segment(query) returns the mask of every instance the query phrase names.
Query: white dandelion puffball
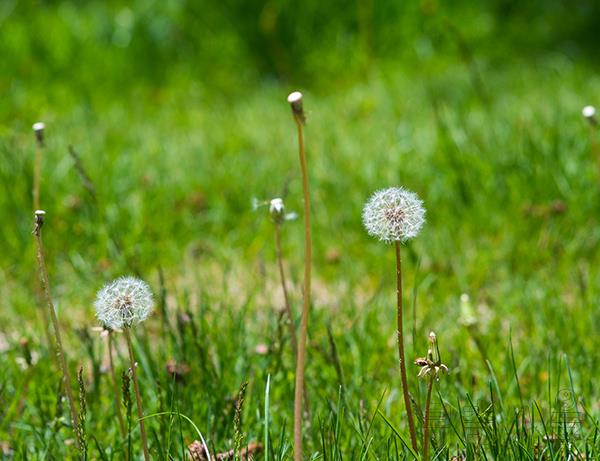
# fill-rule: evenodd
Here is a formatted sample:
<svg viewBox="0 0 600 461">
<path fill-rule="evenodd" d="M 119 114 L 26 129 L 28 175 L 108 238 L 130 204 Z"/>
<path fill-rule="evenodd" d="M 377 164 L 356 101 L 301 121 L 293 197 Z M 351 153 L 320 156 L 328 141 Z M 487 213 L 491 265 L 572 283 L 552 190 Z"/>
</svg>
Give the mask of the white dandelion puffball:
<svg viewBox="0 0 600 461">
<path fill-rule="evenodd" d="M 594 106 L 588 105 L 589 106 L 585 106 L 582 111 L 582 115 L 586 118 L 592 118 L 595 116 L 596 112 L 596 110 Z"/>
<path fill-rule="evenodd" d="M 122 277 L 106 285 L 98 292 L 95 303 L 96 315 L 98 319 L 104 326 L 113 330 L 131 326 L 139 323 L 145 320 L 151 312 L 153 307 L 153 297 L 150 288 L 146 282 L 134 277 L 129 276 L 127 277 Z"/>
<path fill-rule="evenodd" d="M 422 202 L 416 194 L 401 187 L 393 187 L 375 192 L 366 204 L 363 210 L 363 223 L 369 235 L 373 236 L 386 243 L 391 243 L 396 241 L 404 242 L 417 236 L 424 224 L 426 211 Z"/>
<path fill-rule="evenodd" d="M 45 124 L 42 122 L 37 122 L 32 125 L 32 128 L 35 133 L 36 132 L 43 131 L 45 128 Z"/>
</svg>

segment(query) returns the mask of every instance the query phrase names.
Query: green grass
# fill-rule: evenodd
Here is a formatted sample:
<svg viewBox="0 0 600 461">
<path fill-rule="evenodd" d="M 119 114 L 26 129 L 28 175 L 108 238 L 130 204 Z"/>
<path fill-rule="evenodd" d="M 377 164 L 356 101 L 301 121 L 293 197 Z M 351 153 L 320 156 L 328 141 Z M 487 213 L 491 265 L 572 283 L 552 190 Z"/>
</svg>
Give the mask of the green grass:
<svg viewBox="0 0 600 461">
<path fill-rule="evenodd" d="M 475 68 L 463 59 L 455 43 L 440 44 L 443 27 L 426 17 L 424 31 L 414 35 L 413 48 L 397 59 L 386 55 L 366 66 L 360 59 L 337 81 L 338 62 L 317 47 L 303 56 L 303 70 L 288 80 L 269 78 L 235 34 L 222 32 L 223 54 L 204 81 L 180 55 L 160 54 L 161 74 L 155 82 L 147 68 L 152 45 L 135 43 L 132 51 L 92 40 L 103 19 L 120 10 L 91 2 L 82 13 L 80 36 L 62 26 L 72 20 L 73 6 L 48 4 L 42 10 L 12 11 L 6 27 L 0 87 L 7 91 L 0 105 L 0 292 L 0 439 L 11 446 L 14 459 L 76 459 L 66 401 L 59 400 L 59 375 L 45 343 L 38 307 L 31 199 L 34 141 L 30 126 L 39 119 L 47 123 L 41 202 L 47 214 L 44 233 L 51 286 L 73 375 L 82 365 L 87 392 L 88 458 L 122 460 L 128 444 L 120 438 L 106 365 L 106 342 L 95 330 L 93 303 L 96 291 L 113 277 L 134 272 L 149 282 L 157 296 L 157 312 L 135 334 L 145 412 L 153 459 L 184 459 L 185 446 L 201 434 L 218 453 L 233 448 L 235 400 L 242 383 L 248 381 L 241 422 L 245 443 L 269 440 L 269 461 L 291 460 L 294 363 L 285 326 L 278 315 L 283 306 L 275 258 L 274 230 L 266 209 L 252 210 L 252 200 L 285 195 L 287 210 L 302 212 L 301 191 L 294 127 L 286 96 L 297 84 L 305 93 L 306 137 L 313 203 L 314 261 L 314 306 L 311 314 L 307 379 L 312 415 L 305 432 L 307 458 L 331 461 L 412 459 L 402 441 L 408 441 L 395 348 L 394 250 L 367 237 L 360 220 L 363 203 L 378 188 L 400 184 L 418 193 L 427 207 L 427 222 L 420 236 L 404 248 L 407 357 L 424 356 L 430 329 L 437 333 L 444 361 L 451 371 L 434 388 L 435 411 L 443 415 L 431 451 L 444 460 L 463 452 L 469 459 L 567 459 L 569 449 L 599 457 L 598 341 L 600 268 L 600 182 L 581 108 L 600 94 L 600 80 L 592 59 L 576 59 L 556 46 L 520 53 L 517 42 L 506 40 L 492 47 L 497 28 L 479 20 L 462 32 L 475 52 Z M 284 225 L 283 242 L 294 307 L 299 316 L 302 301 L 302 219 Z M 423 408 L 426 386 L 416 380 L 417 367 L 409 366 L 409 382 L 418 407 Z M 72 144 L 93 184 L 95 199 L 85 188 L 67 146 Z M 176 381 L 164 369 L 170 358 L 189 365 L 184 381 Z M 578 438 L 555 422 L 565 406 L 569 422 L 581 414 Z M 46 46 L 58 54 L 47 57 L 34 25 L 57 32 Z M 135 417 L 131 421 L 131 453 L 142 455 Z M 118 374 L 127 368 L 125 344 L 119 336 Z M 468 293 L 474 324 L 468 328 L 461 294 Z M 36 363 L 26 366 L 21 339 L 26 339 Z M 321 77 L 307 69 L 320 56 L 325 64 Z M 227 70 L 238 57 L 248 69 L 236 74 Z M 267 355 L 255 352 L 260 344 L 268 345 Z M 199 58 L 201 66 L 211 62 L 212 54 Z"/>
</svg>

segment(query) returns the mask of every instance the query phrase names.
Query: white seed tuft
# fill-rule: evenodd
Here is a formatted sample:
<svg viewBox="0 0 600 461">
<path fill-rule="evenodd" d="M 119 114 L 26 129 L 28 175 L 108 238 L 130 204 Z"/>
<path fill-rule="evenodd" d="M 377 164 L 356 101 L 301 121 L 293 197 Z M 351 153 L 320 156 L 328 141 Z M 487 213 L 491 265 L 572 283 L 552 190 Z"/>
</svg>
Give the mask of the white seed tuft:
<svg viewBox="0 0 600 461">
<path fill-rule="evenodd" d="M 592 118 L 595 116 L 596 112 L 596 110 L 594 106 L 588 105 L 589 106 L 585 106 L 582 110 L 582 115 L 586 118 Z"/>
<path fill-rule="evenodd" d="M 373 236 L 386 243 L 391 243 L 396 241 L 404 242 L 418 235 L 425 221 L 425 209 L 422 202 L 416 194 L 401 187 L 393 187 L 375 192 L 364 207 L 362 216 L 364 225 L 369 235 Z"/>
<path fill-rule="evenodd" d="M 303 96 L 301 92 L 297 91 L 290 93 L 287 98 L 289 103 L 292 104 L 299 103 L 297 102 L 301 101 Z"/>
<path fill-rule="evenodd" d="M 272 215 L 281 215 L 284 211 L 284 203 L 282 199 L 280 198 L 275 198 L 270 201 L 270 203 L 269 210 Z"/>
<path fill-rule="evenodd" d="M 139 323 L 143 321 L 150 315 L 154 303 L 151 291 L 146 282 L 134 277 L 129 276 L 127 277 L 122 277 L 106 285 L 98 292 L 95 303 L 96 315 L 98 319 L 104 326 L 113 330 L 131 326 Z"/>
<path fill-rule="evenodd" d="M 36 132 L 43 131 L 45 128 L 45 124 L 42 122 L 37 122 L 32 125 L 32 128 L 35 133 Z"/>
</svg>

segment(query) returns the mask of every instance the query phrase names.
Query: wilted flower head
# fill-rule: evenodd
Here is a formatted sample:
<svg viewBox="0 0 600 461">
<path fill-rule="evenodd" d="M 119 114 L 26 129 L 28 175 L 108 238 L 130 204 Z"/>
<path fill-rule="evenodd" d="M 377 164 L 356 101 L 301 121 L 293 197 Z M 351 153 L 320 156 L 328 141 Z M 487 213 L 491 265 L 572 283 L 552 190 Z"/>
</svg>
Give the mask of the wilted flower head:
<svg viewBox="0 0 600 461">
<path fill-rule="evenodd" d="M 104 326 L 113 330 L 134 325 L 143 321 L 149 316 L 153 307 L 153 297 L 149 287 L 144 281 L 134 277 L 129 276 L 127 277 L 122 277 L 106 285 L 98 292 L 95 303 L 96 315 L 98 319 Z"/>
<path fill-rule="evenodd" d="M 414 363 L 421 368 L 418 374 L 418 378 L 423 378 L 428 376 L 437 380 L 439 380 L 440 373 L 447 374 L 449 370 L 441 361 L 439 349 L 437 342 L 437 337 L 434 332 L 430 332 L 429 337 L 430 348 L 428 349 L 427 356 L 422 358 L 417 358 Z"/>
<path fill-rule="evenodd" d="M 416 194 L 401 187 L 393 187 L 375 192 L 366 204 L 363 210 L 363 222 L 368 234 L 388 243 L 396 241 L 404 242 L 418 235 L 425 220 L 425 209 L 422 202 Z"/>
</svg>

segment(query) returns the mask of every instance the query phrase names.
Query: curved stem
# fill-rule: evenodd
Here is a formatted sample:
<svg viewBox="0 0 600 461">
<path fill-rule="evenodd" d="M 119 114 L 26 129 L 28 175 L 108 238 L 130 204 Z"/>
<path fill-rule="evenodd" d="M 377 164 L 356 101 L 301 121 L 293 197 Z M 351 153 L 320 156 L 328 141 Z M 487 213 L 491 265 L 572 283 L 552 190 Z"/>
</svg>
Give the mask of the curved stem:
<svg viewBox="0 0 600 461">
<path fill-rule="evenodd" d="M 405 407 L 410 433 L 412 448 L 417 453 L 417 443 L 414 422 L 408 388 L 405 360 L 403 328 L 403 311 L 402 288 L 400 242 L 395 241 L 396 259 L 397 291 L 397 326 L 398 348 L 402 386 Z"/>
<path fill-rule="evenodd" d="M 38 223 L 36 221 L 36 227 L 34 231 L 37 247 L 37 258 L 40 280 L 46 303 L 50 316 L 55 336 L 56 354 L 62 373 L 63 383 L 69 404 L 72 428 L 76 435 L 76 443 L 79 450 L 81 447 L 81 442 L 79 437 L 77 412 L 71 386 L 71 379 L 63 347 L 59 324 L 53 304 L 50 292 L 48 276 L 45 261 L 41 227 L 43 220 Z"/>
<path fill-rule="evenodd" d="M 298 136 L 299 154 L 302 173 L 304 208 L 305 246 L 303 307 L 300 328 L 300 340 L 298 344 L 298 352 L 297 356 L 295 390 L 294 409 L 294 461 L 302 461 L 302 405 L 304 390 L 304 372 L 309 310 L 310 306 L 311 288 L 311 263 L 312 255 L 309 189 L 306 158 L 304 146 L 303 131 L 303 121 L 299 114 L 294 113 L 294 118 L 296 123 Z"/>
<path fill-rule="evenodd" d="M 430 408 L 432 391 L 433 383 L 433 377 L 429 378 L 428 388 L 426 401 L 425 414 L 424 427 L 423 450 L 423 461 L 427 461 L 428 452 L 429 436 L 429 428 Z"/>
<path fill-rule="evenodd" d="M 113 355 L 113 331 L 108 331 L 108 344 L 109 364 L 111 376 L 113 387 L 115 410 L 118 418 L 119 426 L 123 441 L 127 436 L 127 432 L 123 416 L 121 409 L 121 402 L 118 383 L 114 366 Z"/>
<path fill-rule="evenodd" d="M 139 387 L 136 370 L 136 366 L 130 332 L 128 328 L 124 328 L 124 333 L 126 338 L 131 366 L 132 376 L 136 401 L 140 429 L 145 461 L 150 461 L 150 458 L 145 427 L 143 411 Z"/>
</svg>

